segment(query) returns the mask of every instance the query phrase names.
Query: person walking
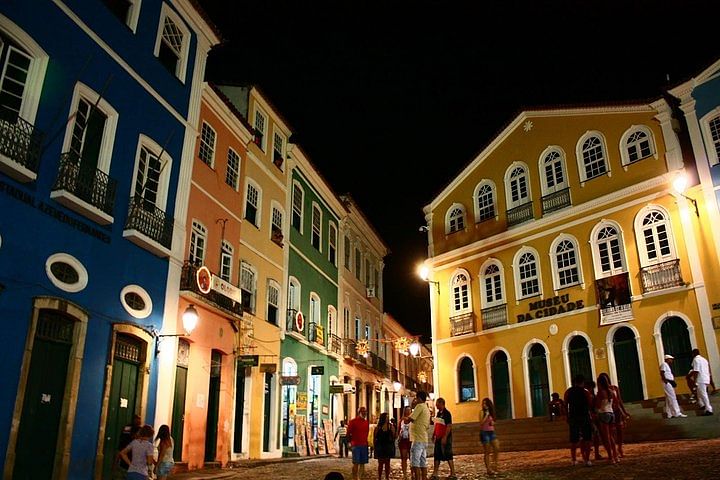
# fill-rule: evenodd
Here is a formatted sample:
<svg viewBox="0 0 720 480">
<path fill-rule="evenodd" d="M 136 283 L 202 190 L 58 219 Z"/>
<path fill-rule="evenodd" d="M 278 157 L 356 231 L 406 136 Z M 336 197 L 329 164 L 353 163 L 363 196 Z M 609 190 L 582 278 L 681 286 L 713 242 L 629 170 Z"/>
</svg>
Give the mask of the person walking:
<svg viewBox="0 0 720 480">
<path fill-rule="evenodd" d="M 401 460 L 401 465 L 403 476 L 403 480 L 408 480 L 407 470 L 411 447 L 410 434 L 410 424 L 401 420 L 398 435 L 398 448 Z M 403 410 L 403 418 L 409 417 L 412 411 L 411 407 L 407 406 Z"/>
<path fill-rule="evenodd" d="M 611 433 L 613 434 L 615 447 L 619 458 L 624 457 L 623 445 L 624 443 L 624 431 L 630 416 L 625 408 L 619 386 L 613 385 L 608 374 L 602 372 L 600 376 L 604 376 L 610 389 L 614 393 L 613 398 L 613 406 L 614 420 L 611 426 Z"/>
<path fill-rule="evenodd" d="M 170 433 L 169 425 L 163 425 L 159 428 L 156 440 L 156 447 L 158 451 L 158 455 L 157 464 L 155 470 L 157 480 L 166 480 L 170 474 L 174 466 L 174 460 L 173 456 L 174 446 L 174 441 Z"/>
<path fill-rule="evenodd" d="M 660 366 L 660 373 L 665 395 L 665 411 L 668 418 L 682 417 L 680 418 L 688 417 L 681 410 L 676 397 L 675 389 L 677 386 L 674 375 L 671 368 L 674 362 L 674 357 L 669 354 L 665 354 L 663 363 Z"/>
<path fill-rule="evenodd" d="M 154 447 L 152 440 L 154 433 L 152 426 L 148 425 L 144 425 L 139 430 L 136 438 L 129 443 L 120 453 L 121 458 L 129 465 L 127 476 L 127 480 L 145 480 L 149 478 L 154 462 Z"/>
<path fill-rule="evenodd" d="M 403 420 L 407 423 L 411 423 L 410 432 L 411 447 L 410 454 L 411 467 L 415 476 L 415 480 L 427 480 L 427 453 L 428 431 L 430 423 L 430 412 L 426 403 L 427 397 L 427 392 L 421 391 L 417 393 L 417 403 L 409 416 Z"/>
<path fill-rule="evenodd" d="M 377 425 L 374 429 L 373 440 L 374 438 L 374 456 L 378 461 L 378 480 L 382 480 L 382 474 L 384 469 L 386 480 L 389 480 L 390 470 L 390 459 L 395 457 L 395 430 L 393 426 L 389 421 L 389 417 L 387 411 L 380 414 Z"/>
<path fill-rule="evenodd" d="M 614 422 L 613 401 L 615 395 L 612 389 L 610 388 L 609 377 L 602 373 L 598 378 L 597 383 L 598 389 L 595 407 L 597 411 L 601 440 L 605 448 L 608 455 L 608 462 L 612 464 L 618 463 L 617 452 L 615 445 L 615 441 L 612 430 Z"/>
<path fill-rule="evenodd" d="M 369 423 L 366 417 L 367 411 L 365 407 L 359 407 L 357 416 L 348 422 L 347 434 L 350 438 L 350 442 L 352 449 L 352 459 L 353 465 L 352 470 L 353 480 L 360 480 L 360 478 L 364 478 L 365 466 L 369 461 L 368 448 Z"/>
<path fill-rule="evenodd" d="M 341 420 L 339 426 L 336 430 L 334 439 L 338 441 L 339 453 L 339 457 L 343 458 L 347 457 L 348 453 L 347 427 L 344 420 Z"/>
<path fill-rule="evenodd" d="M 713 415 L 713 409 L 708 396 L 708 386 L 710 383 L 710 376 L 709 361 L 700 355 L 699 349 L 692 349 L 692 371 L 690 374 L 691 378 L 696 386 L 696 396 L 699 407 L 704 409 L 704 413 L 701 414 L 705 416 Z"/>
<path fill-rule="evenodd" d="M 488 398 L 483 398 L 481 405 L 480 423 L 481 428 L 480 437 L 484 452 L 484 461 L 488 475 L 495 475 L 499 473 L 498 468 L 498 460 L 499 444 L 495 430 L 495 410 L 493 402 Z"/>
<path fill-rule="evenodd" d="M 572 386 L 565 391 L 564 396 L 564 403 L 566 407 L 567 421 L 569 429 L 569 433 L 571 457 L 571 461 L 573 465 L 577 465 L 577 448 L 580 447 L 581 454 L 583 461 L 586 466 L 592 466 L 590 459 L 590 455 L 592 435 L 591 413 L 592 403 L 592 397 L 589 391 L 584 388 L 584 376 L 579 374 L 574 377 Z"/>
<path fill-rule="evenodd" d="M 447 410 L 444 398 L 440 397 L 436 400 L 437 413 L 433 420 L 434 426 L 433 436 L 434 444 L 434 464 L 433 473 L 430 480 L 439 480 L 438 473 L 441 461 L 447 461 L 450 469 L 450 476 L 447 477 L 448 480 L 456 480 L 453 457 L 452 444 L 452 414 Z"/>
</svg>

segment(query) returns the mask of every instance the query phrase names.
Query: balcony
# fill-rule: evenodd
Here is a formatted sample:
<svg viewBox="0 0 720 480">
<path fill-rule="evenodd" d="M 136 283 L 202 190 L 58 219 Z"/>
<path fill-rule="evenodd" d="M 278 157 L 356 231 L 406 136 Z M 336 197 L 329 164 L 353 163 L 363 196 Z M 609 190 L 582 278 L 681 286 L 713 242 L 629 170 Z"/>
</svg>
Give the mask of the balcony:
<svg viewBox="0 0 720 480">
<path fill-rule="evenodd" d="M 196 275 L 198 267 L 189 263 L 185 263 L 182 268 L 180 283 L 180 290 L 191 292 L 196 296 L 203 299 L 211 306 L 215 307 L 224 313 L 228 313 L 239 317 L 243 317 L 243 312 L 242 303 L 234 300 L 214 290 L 210 290 L 207 294 L 202 292 L 199 288 Z"/>
<path fill-rule="evenodd" d="M 501 326 L 507 325 L 507 313 L 506 304 L 487 308 L 481 310 L 482 325 L 483 331 Z"/>
<path fill-rule="evenodd" d="M 348 358 L 358 361 L 358 356 L 356 348 L 356 345 L 354 341 L 350 339 L 343 339 L 343 357 Z"/>
<path fill-rule="evenodd" d="M 451 328 L 451 335 L 456 336 L 475 332 L 475 328 L 474 315 L 470 313 L 465 314 L 450 318 Z"/>
<path fill-rule="evenodd" d="M 287 309 L 286 328 L 286 332 L 293 332 L 305 336 L 305 327 L 304 320 L 300 326 L 298 323 L 296 320 L 298 311 L 294 309 Z"/>
<path fill-rule="evenodd" d="M 542 197 L 542 205 L 543 215 L 546 215 L 555 211 L 571 206 L 570 191 L 568 187 L 564 189 L 551 193 Z"/>
<path fill-rule="evenodd" d="M 169 257 L 173 231 L 173 218 L 142 197 L 136 196 L 131 201 L 123 235 L 137 245 L 150 251 L 159 257 Z"/>
<path fill-rule="evenodd" d="M 671 288 L 684 286 L 685 282 L 683 281 L 680 269 L 679 259 L 670 261 L 659 264 L 641 268 L 641 280 L 644 293 L 649 293 Z"/>
<path fill-rule="evenodd" d="M 330 353 L 338 354 L 338 355 L 342 354 L 342 343 L 340 337 L 334 334 L 328 334 L 328 349 Z"/>
<path fill-rule="evenodd" d="M 83 168 L 81 159 L 74 153 L 69 152 L 61 155 L 58 175 L 52 188 L 50 196 L 60 203 L 102 225 L 113 223 L 113 214 L 117 182 L 101 170 L 94 168 Z"/>
<path fill-rule="evenodd" d="M 314 343 L 320 346 L 325 346 L 324 330 L 323 326 L 315 323 L 311 321 L 308 325 L 308 337 L 309 341 Z"/>
<path fill-rule="evenodd" d="M 529 202 L 511 209 L 507 211 L 507 219 L 508 227 L 514 226 L 525 222 L 530 220 L 534 218 L 533 214 L 533 210 L 532 201 Z"/>
<path fill-rule="evenodd" d="M 33 181 L 37 178 L 41 145 L 43 134 L 30 123 L 11 112 L 0 110 L 0 171 L 20 182 L 25 183 Z"/>
</svg>

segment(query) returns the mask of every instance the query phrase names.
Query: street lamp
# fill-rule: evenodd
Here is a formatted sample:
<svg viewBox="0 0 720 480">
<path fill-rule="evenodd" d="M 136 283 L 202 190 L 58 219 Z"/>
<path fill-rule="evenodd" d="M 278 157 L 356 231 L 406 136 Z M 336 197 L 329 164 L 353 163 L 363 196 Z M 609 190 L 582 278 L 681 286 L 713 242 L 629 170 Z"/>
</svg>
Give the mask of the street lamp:
<svg viewBox="0 0 720 480">
<path fill-rule="evenodd" d="M 393 388 L 396 393 L 397 393 L 401 390 L 402 386 L 402 384 L 398 381 L 394 381 L 393 384 Z"/>
<path fill-rule="evenodd" d="M 423 264 L 418 269 L 418 274 L 422 280 L 435 285 L 438 294 L 439 296 L 440 292 L 439 282 L 433 281 L 429 279 L 429 277 L 430 271 L 428 266 Z"/>
<path fill-rule="evenodd" d="M 684 173 L 679 173 L 673 181 L 673 187 L 676 192 L 684 198 L 692 203 L 694 207 L 695 211 L 697 217 L 699 217 L 699 212 L 697 202 L 696 200 L 684 194 L 687 188 L 688 184 L 688 176 Z"/>
<path fill-rule="evenodd" d="M 413 342 L 408 348 L 408 349 L 410 353 L 413 357 L 417 357 L 420 353 L 420 344 L 417 342 Z"/>
<path fill-rule="evenodd" d="M 197 325 L 199 317 L 197 310 L 195 308 L 194 304 L 190 304 L 185 310 L 182 317 L 184 329 L 187 335 L 190 335 Z"/>
</svg>

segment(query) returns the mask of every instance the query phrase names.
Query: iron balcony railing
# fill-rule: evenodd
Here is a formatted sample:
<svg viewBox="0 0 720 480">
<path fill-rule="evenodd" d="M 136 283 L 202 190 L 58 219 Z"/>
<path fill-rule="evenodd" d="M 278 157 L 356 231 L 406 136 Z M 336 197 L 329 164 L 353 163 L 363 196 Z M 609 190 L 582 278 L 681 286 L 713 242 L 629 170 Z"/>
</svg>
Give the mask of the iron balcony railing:
<svg viewBox="0 0 720 480">
<path fill-rule="evenodd" d="M 349 339 L 343 339 L 343 355 L 344 357 L 353 359 L 357 361 L 358 360 L 358 356 L 356 348 L 356 344 L 353 340 Z"/>
<path fill-rule="evenodd" d="M 532 201 L 529 202 L 511 209 L 507 211 L 507 220 L 508 226 L 512 226 L 517 225 L 529 220 L 533 219 L 533 212 Z"/>
<path fill-rule="evenodd" d="M 506 304 L 486 308 L 481 310 L 482 324 L 483 330 L 489 329 L 505 325 L 507 325 L 507 313 Z"/>
<path fill-rule="evenodd" d="M 131 201 L 129 208 L 128 217 L 125 226 L 125 230 L 136 230 L 168 249 L 172 248 L 171 247 L 173 228 L 173 218 L 155 206 L 152 202 L 148 201 L 141 197 L 135 196 Z"/>
<path fill-rule="evenodd" d="M 679 258 L 668 262 L 641 268 L 641 280 L 644 293 L 654 292 L 661 290 L 685 285 L 680 271 Z"/>
<path fill-rule="evenodd" d="M 325 345 L 324 331 L 322 326 L 311 321 L 308 325 L 308 340 L 322 346 Z"/>
<path fill-rule="evenodd" d="M 52 191 L 64 190 L 111 216 L 114 209 L 117 181 L 98 169 L 83 168 L 81 165 L 82 161 L 75 153 L 69 152 L 61 155 L 60 165 L 57 177 Z"/>
<path fill-rule="evenodd" d="M 41 145 L 43 137 L 43 133 L 37 129 L 31 124 L 17 115 L 18 114 L 0 107 L 0 153 L 21 166 L 37 174 L 40 156 Z"/>
<path fill-rule="evenodd" d="M 296 320 L 298 311 L 295 309 L 288 309 L 287 312 L 286 327 L 286 331 L 291 332 L 300 333 L 298 334 L 304 335 L 305 326 L 303 320 L 301 327 L 303 328 L 298 328 L 297 322 Z"/>
<path fill-rule="evenodd" d="M 474 317 L 472 313 L 465 314 L 450 318 L 451 326 L 451 335 L 454 336 L 466 334 L 475 332 L 475 326 Z"/>
<path fill-rule="evenodd" d="M 551 193 L 542 197 L 542 209 L 544 215 L 561 209 L 571 205 L 570 191 L 569 187 L 561 190 Z"/>
<path fill-rule="evenodd" d="M 342 354 L 342 343 L 340 337 L 334 334 L 328 334 L 328 350 L 332 353 L 338 354 Z"/>
<path fill-rule="evenodd" d="M 201 291 L 197 281 L 197 273 L 198 267 L 190 263 L 186 262 L 182 268 L 180 287 L 180 291 L 190 291 L 205 299 L 214 306 L 240 317 L 243 315 L 243 310 L 242 303 L 234 300 L 214 290 L 210 290 L 207 294 Z"/>
</svg>

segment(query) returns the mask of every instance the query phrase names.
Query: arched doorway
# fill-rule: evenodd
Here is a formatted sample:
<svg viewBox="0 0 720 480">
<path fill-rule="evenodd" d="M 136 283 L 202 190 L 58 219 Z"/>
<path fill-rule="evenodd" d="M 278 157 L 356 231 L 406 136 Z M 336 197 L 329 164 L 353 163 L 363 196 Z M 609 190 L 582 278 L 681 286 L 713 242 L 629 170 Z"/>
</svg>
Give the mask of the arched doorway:
<svg viewBox="0 0 720 480">
<path fill-rule="evenodd" d="M 491 377 L 493 396 L 493 402 L 495 407 L 497 419 L 506 419 L 511 418 L 511 402 L 508 359 L 504 351 L 498 351 L 492 356 L 491 365 Z"/>
<path fill-rule="evenodd" d="M 530 349 L 528 359 L 528 379 L 530 387 L 531 405 L 533 417 L 544 416 L 548 414 L 547 410 L 550 397 L 546 356 L 546 352 L 544 346 L 539 343 L 535 343 Z"/>
<path fill-rule="evenodd" d="M 673 375 L 683 377 L 690 371 L 692 361 L 691 356 L 691 352 L 692 348 L 687 324 L 679 317 L 673 316 L 665 320 L 661 327 L 661 335 L 664 352 L 675 357 L 672 367 Z"/>
<path fill-rule="evenodd" d="M 613 334 L 613 349 L 618 380 L 618 384 L 624 402 L 643 400 L 643 392 L 642 379 L 636 341 L 634 332 L 629 327 L 621 327 Z"/>
<path fill-rule="evenodd" d="M 582 335 L 575 335 L 570 341 L 568 347 L 568 359 L 570 370 L 570 378 L 573 379 L 578 375 L 582 375 L 584 379 L 589 380 L 593 379 L 592 369 L 588 342 Z"/>
</svg>

